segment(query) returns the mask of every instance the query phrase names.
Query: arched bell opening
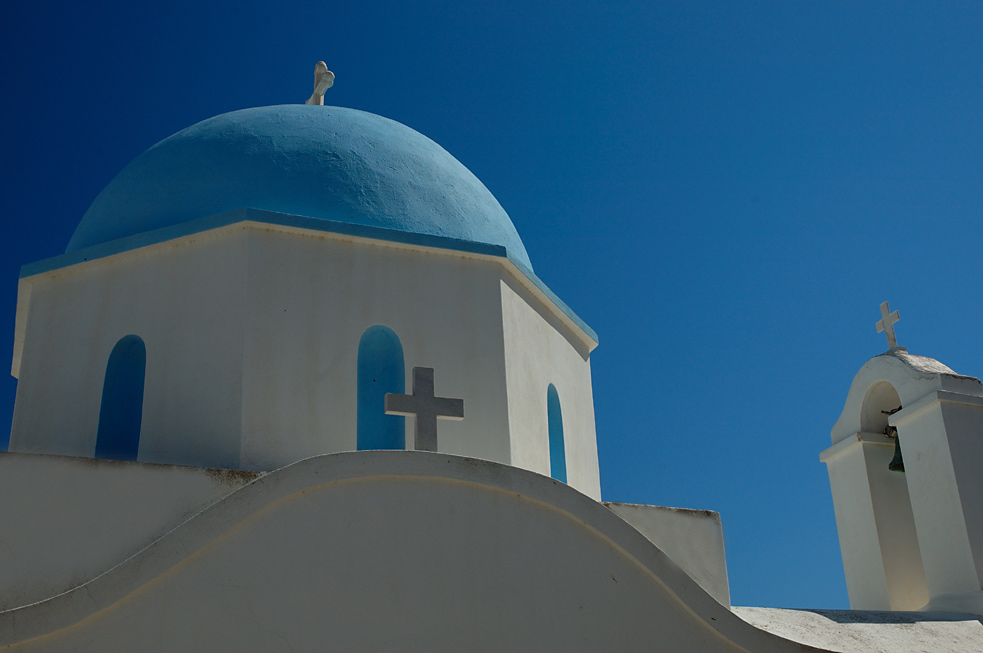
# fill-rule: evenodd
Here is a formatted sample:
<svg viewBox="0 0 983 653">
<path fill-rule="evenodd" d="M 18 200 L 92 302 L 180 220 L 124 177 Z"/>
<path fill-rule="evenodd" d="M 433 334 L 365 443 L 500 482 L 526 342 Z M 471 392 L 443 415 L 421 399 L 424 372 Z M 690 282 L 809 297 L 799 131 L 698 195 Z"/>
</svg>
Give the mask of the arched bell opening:
<svg viewBox="0 0 983 653">
<path fill-rule="evenodd" d="M 894 442 L 894 454 L 888 465 L 889 470 L 904 473 L 904 468 L 902 450 L 897 428 L 890 424 L 890 416 L 900 411 L 902 407 L 900 398 L 894 387 L 889 382 L 880 382 L 871 387 L 866 394 L 861 410 L 861 431 L 867 433 L 882 434 Z"/>
<path fill-rule="evenodd" d="M 861 431 L 868 433 L 886 433 L 890 415 L 898 411 L 901 407 L 901 401 L 898 393 L 889 382 L 881 381 L 870 387 L 865 395 L 861 410 Z"/>
</svg>

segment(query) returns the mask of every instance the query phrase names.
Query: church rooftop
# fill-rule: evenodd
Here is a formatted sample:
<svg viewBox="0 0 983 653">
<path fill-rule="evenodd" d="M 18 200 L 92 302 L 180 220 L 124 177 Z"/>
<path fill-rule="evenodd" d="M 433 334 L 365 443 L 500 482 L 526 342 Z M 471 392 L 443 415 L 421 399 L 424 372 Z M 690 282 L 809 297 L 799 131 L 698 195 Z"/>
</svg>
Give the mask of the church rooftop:
<svg viewBox="0 0 983 653">
<path fill-rule="evenodd" d="M 532 266 L 524 246 L 509 216 L 491 193 L 464 165 L 433 141 L 405 125 L 374 114 L 348 108 L 302 105 L 283 105 L 240 110 L 210 118 L 185 129 L 156 144 L 134 160 L 100 193 L 83 217 L 67 248 L 69 253 L 100 244 L 243 208 L 249 208 L 423 235 L 441 237 L 505 247 L 510 257 L 531 270 Z"/>
</svg>

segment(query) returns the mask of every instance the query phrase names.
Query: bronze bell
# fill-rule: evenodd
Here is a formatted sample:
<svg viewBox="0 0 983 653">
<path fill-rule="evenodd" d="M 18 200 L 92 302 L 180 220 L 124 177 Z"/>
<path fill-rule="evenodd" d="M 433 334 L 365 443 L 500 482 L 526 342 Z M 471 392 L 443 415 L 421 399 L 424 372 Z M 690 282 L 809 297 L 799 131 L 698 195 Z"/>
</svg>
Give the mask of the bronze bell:
<svg viewBox="0 0 983 653">
<path fill-rule="evenodd" d="M 885 426 L 883 433 L 888 437 L 895 440 L 895 451 L 894 456 L 888 467 L 890 471 L 894 471 L 904 473 L 905 470 L 897 427 L 889 424 Z M 881 410 L 882 413 L 889 416 L 897 413 L 902 410 L 902 405 L 892 410 Z"/>
<path fill-rule="evenodd" d="M 888 467 L 889 470 L 904 473 L 905 471 L 900 443 L 900 439 L 895 434 L 895 451 L 894 456 Z"/>
</svg>

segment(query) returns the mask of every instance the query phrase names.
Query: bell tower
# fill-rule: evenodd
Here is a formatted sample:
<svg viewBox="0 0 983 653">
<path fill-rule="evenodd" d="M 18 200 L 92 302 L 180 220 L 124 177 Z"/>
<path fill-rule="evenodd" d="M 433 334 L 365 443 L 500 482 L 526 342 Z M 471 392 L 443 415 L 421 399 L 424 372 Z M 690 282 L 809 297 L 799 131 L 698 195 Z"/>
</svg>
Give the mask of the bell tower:
<svg viewBox="0 0 983 653">
<path fill-rule="evenodd" d="M 854 377 L 841 415 L 831 431 L 832 445 L 819 455 L 828 468 L 851 608 L 875 610 L 931 610 L 983 614 L 983 477 L 978 473 L 983 462 L 983 388 L 978 378 L 960 375 L 934 359 L 913 355 L 894 341 L 890 350 L 868 361 Z M 885 317 L 878 325 L 887 327 L 889 342 L 894 333 L 884 304 Z"/>
</svg>

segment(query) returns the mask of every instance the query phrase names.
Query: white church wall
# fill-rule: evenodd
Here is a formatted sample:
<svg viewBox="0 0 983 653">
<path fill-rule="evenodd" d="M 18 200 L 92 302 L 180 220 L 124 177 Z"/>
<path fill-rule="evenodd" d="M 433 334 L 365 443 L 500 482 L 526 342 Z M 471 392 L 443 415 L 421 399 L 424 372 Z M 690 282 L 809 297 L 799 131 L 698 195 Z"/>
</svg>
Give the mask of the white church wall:
<svg viewBox="0 0 983 653">
<path fill-rule="evenodd" d="M 567 482 L 593 497 L 600 498 L 589 359 L 590 336 L 505 258 L 250 221 L 245 221 L 42 273 L 22 280 L 22 321 L 26 322 L 19 366 L 20 381 L 11 442 L 14 451 L 93 456 L 103 387 L 110 352 L 121 337 L 134 333 L 145 341 L 147 361 L 138 459 L 147 462 L 268 470 L 314 455 L 356 449 L 358 346 L 365 330 L 379 324 L 395 331 L 403 351 L 406 393 L 411 391 L 413 367 L 434 368 L 437 395 L 465 400 L 465 419 L 438 422 L 439 451 L 513 464 L 549 474 L 546 389 L 553 383 L 562 402 Z M 405 419 L 406 447 L 413 448 L 415 417 Z"/>
<path fill-rule="evenodd" d="M 443 651 L 564 650 L 755 651 L 759 653 L 813 650 L 750 627 L 707 594 L 653 544 L 606 508 L 568 487 L 513 467 L 437 454 L 381 451 L 318 457 L 272 472 L 219 502 L 132 559 L 80 589 L 24 609 L 0 614 L 0 643 L 22 651 L 119 650 L 193 650 L 367 650 Z"/>
<path fill-rule="evenodd" d="M 605 502 L 606 506 L 634 527 L 665 553 L 713 597 L 724 606 L 730 607 L 729 585 L 726 564 L 723 529 L 719 513 L 705 510 L 693 510 L 658 506 Z"/>
<path fill-rule="evenodd" d="M 257 477 L 255 473 L 97 460 L 82 458 L 0 452 L 0 534 L 5 562 L 0 567 L 0 611 L 34 603 L 69 590 L 122 562 L 202 509 Z"/>
<path fill-rule="evenodd" d="M 258 228 L 250 231 L 250 313 L 247 322 L 242 461 L 245 467 L 271 469 L 314 454 L 356 449 L 357 363 L 359 340 L 366 329 L 378 324 L 393 329 L 403 349 L 407 393 L 411 392 L 413 366 L 435 369 L 435 390 L 438 395 L 465 399 L 464 421 L 438 421 L 438 450 L 508 463 L 510 458 L 498 281 L 503 272 L 499 263 L 439 250 L 421 251 L 379 242 L 312 232 L 300 233 Z M 406 448 L 413 449 L 415 418 L 406 418 Z"/>
<path fill-rule="evenodd" d="M 508 381 L 508 403 L 512 464 L 550 476 L 550 458 L 548 436 L 547 389 L 551 383 L 556 387 L 561 405 L 565 450 L 567 483 L 595 499 L 600 500 L 600 486 L 589 356 L 587 351 L 550 310 L 514 281 L 505 278 L 501 284 L 502 317 L 504 324 L 506 371 Z"/>
<path fill-rule="evenodd" d="M 119 339 L 133 333 L 146 343 L 147 361 L 139 460 L 221 467 L 237 467 L 240 426 L 241 376 L 246 263 L 245 233 L 232 228 L 201 234 L 43 273 L 21 281 L 30 286 L 27 325 L 23 345 L 10 445 L 12 451 L 92 456 L 95 448 L 103 383 L 109 354 Z"/>
</svg>

